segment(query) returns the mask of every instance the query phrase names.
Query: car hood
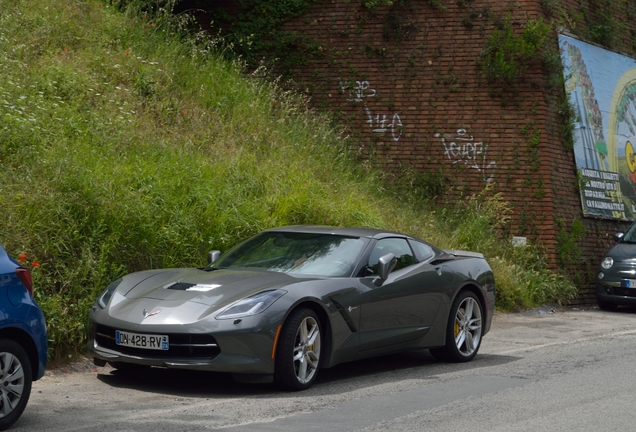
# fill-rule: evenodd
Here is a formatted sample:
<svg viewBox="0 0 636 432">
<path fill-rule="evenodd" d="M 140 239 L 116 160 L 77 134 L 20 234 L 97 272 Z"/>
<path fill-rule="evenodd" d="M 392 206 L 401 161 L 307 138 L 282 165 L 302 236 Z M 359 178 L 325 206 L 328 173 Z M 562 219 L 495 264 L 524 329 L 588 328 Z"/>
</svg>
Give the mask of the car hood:
<svg viewBox="0 0 636 432">
<path fill-rule="evenodd" d="M 197 321 L 224 308 L 235 301 L 264 290 L 286 287 L 306 279 L 291 276 L 283 273 L 249 269 L 204 271 L 197 269 L 168 269 L 139 272 L 125 276 L 114 294 L 109 307 L 109 315 L 113 318 L 134 322 L 148 324 L 175 323 L 183 324 Z M 145 311 L 149 313 L 157 312 L 146 318 Z"/>
<path fill-rule="evenodd" d="M 636 244 L 628 243 L 619 243 L 612 247 L 606 255 L 611 257 L 618 262 L 632 262 L 636 263 Z"/>
</svg>

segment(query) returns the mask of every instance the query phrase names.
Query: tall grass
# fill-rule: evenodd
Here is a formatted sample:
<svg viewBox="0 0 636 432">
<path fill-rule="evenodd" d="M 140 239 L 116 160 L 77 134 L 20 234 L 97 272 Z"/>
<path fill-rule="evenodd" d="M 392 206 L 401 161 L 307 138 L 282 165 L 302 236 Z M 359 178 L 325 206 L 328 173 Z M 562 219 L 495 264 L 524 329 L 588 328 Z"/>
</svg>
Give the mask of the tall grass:
<svg viewBox="0 0 636 432">
<path fill-rule="evenodd" d="M 506 215 L 505 203 L 496 197 L 475 196 L 463 207 L 436 207 L 412 197 L 397 195 L 381 173 L 358 163 L 348 150 L 349 141 L 331 127 L 328 118 L 307 110 L 307 101 L 278 87 L 258 72 L 247 76 L 239 63 L 223 60 L 220 44 L 187 35 L 159 14 L 135 13 L 96 1 L 26 0 L 0 0 L 0 183 L 0 243 L 14 256 L 25 252 L 34 277 L 37 299 L 46 313 L 52 356 L 83 349 L 88 310 L 97 294 L 113 279 L 125 273 L 148 268 L 202 265 L 207 250 L 223 249 L 268 227 L 307 223 L 384 227 L 417 235 L 443 247 L 484 251 L 497 272 L 500 307 L 523 307 L 545 301 L 561 301 L 573 295 L 572 284 L 542 269 L 540 252 L 532 251 L 521 257 L 498 233 L 497 224 Z"/>
</svg>

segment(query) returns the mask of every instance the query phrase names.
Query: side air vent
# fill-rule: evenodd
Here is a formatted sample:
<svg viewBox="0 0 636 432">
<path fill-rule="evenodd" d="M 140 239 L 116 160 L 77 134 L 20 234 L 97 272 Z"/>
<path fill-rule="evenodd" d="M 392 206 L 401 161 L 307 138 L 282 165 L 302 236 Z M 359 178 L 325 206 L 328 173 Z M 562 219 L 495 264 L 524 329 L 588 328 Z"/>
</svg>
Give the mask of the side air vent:
<svg viewBox="0 0 636 432">
<path fill-rule="evenodd" d="M 341 315 L 345 321 L 351 332 L 357 332 L 358 330 L 357 328 L 351 319 L 350 315 L 344 307 L 332 298 L 330 298 L 331 301 Z"/>
</svg>

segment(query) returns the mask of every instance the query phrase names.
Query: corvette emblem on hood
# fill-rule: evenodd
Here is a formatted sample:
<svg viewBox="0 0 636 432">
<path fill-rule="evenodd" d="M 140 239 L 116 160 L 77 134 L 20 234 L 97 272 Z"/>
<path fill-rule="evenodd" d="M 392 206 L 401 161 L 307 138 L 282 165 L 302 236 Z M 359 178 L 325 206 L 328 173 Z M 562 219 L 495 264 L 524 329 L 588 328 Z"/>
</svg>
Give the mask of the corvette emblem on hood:
<svg viewBox="0 0 636 432">
<path fill-rule="evenodd" d="M 144 319 L 146 318 L 160 313 L 161 311 L 160 309 L 158 310 L 153 311 L 149 312 L 145 309 L 143 309 L 142 313 L 144 317 Z"/>
</svg>

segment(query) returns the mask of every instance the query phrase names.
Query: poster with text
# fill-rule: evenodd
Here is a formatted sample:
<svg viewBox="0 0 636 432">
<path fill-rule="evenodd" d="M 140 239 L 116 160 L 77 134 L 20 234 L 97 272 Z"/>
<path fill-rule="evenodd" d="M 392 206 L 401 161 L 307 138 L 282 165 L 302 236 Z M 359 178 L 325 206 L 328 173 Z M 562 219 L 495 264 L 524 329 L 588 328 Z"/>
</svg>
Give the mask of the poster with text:
<svg viewBox="0 0 636 432">
<path fill-rule="evenodd" d="M 579 179 L 583 215 L 611 219 L 636 220 L 636 60 L 560 34 L 559 41 L 566 80 L 566 87 L 577 118 L 574 131 L 574 153 Z"/>
</svg>

